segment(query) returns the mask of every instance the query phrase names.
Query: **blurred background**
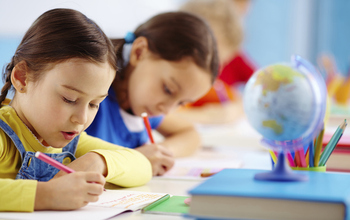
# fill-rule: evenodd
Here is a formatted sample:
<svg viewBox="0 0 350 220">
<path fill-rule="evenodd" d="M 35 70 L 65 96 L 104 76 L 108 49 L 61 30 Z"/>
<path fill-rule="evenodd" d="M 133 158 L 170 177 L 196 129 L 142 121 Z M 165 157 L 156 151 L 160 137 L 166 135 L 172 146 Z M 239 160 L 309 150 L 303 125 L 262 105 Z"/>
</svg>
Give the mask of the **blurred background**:
<svg viewBox="0 0 350 220">
<path fill-rule="evenodd" d="M 277 62 L 289 61 L 291 54 L 297 54 L 317 65 L 317 58 L 322 54 L 328 54 L 332 55 L 340 73 L 345 75 L 349 73 L 350 59 L 350 6 L 350 1 L 345 0 L 251 0 L 247 11 L 244 17 L 244 49 L 259 68 Z M 10 0 L 0 0 L 0 64 L 2 68 L 12 57 L 21 38 L 34 20 L 44 12 L 50 9 L 60 7 L 77 9 L 99 24 L 109 37 L 123 37 L 127 31 L 132 31 L 140 24 L 157 13 L 176 10 L 187 0 L 101 0 L 97 1 L 91 0 Z"/>
</svg>

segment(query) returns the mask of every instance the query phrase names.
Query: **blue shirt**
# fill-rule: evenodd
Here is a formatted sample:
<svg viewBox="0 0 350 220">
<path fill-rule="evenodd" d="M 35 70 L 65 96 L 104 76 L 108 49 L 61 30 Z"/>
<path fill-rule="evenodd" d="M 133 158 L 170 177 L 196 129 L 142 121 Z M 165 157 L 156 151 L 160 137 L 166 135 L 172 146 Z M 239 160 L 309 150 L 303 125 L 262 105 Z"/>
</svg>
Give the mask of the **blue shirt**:
<svg viewBox="0 0 350 220">
<path fill-rule="evenodd" d="M 117 101 L 116 96 L 112 88 L 109 89 L 109 94 L 105 100 L 101 103 L 97 114 L 94 120 L 90 126 L 85 130 L 88 134 L 102 139 L 109 142 L 126 147 L 131 148 L 135 148 L 143 145 L 148 142 L 149 138 L 145 127 L 143 121 L 142 117 L 132 115 L 121 109 Z M 159 116 L 157 117 L 149 117 L 150 124 L 153 129 L 157 128 L 160 124 L 164 116 Z"/>
</svg>

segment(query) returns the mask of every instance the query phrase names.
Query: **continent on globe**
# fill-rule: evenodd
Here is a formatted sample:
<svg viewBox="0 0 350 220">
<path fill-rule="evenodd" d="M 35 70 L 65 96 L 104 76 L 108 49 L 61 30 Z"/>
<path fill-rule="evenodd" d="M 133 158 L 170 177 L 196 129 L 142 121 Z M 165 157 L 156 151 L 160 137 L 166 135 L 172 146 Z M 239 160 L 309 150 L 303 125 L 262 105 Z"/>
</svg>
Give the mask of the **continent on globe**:
<svg viewBox="0 0 350 220">
<path fill-rule="evenodd" d="M 267 67 L 267 68 L 263 70 L 262 69 L 260 74 L 258 74 L 257 78 L 254 85 L 259 85 L 263 86 L 263 95 L 267 95 L 266 94 L 268 91 L 273 92 L 277 91 L 280 87 L 282 85 L 290 84 L 294 81 L 294 77 L 303 77 L 303 75 L 284 65 L 278 65 L 278 64 L 272 67 Z"/>
<path fill-rule="evenodd" d="M 262 122 L 263 126 L 270 128 L 277 134 L 279 134 L 283 132 L 283 127 L 274 120 L 267 120 Z"/>
</svg>

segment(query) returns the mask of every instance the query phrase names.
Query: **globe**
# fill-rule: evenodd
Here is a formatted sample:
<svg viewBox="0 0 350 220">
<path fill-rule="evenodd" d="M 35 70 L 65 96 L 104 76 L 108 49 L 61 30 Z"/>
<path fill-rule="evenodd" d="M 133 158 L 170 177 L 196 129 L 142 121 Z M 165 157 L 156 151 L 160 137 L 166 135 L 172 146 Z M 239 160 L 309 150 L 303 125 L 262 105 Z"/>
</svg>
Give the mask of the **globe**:
<svg viewBox="0 0 350 220">
<path fill-rule="evenodd" d="M 262 135 L 263 141 L 268 147 L 281 152 L 288 150 L 293 151 L 310 143 L 322 127 L 324 117 L 326 108 L 326 87 L 323 79 L 321 75 L 313 65 L 299 56 L 293 56 L 290 63 L 278 63 L 267 66 L 256 71 L 249 80 L 245 86 L 243 98 L 244 110 L 248 120 L 252 127 Z"/>
</svg>

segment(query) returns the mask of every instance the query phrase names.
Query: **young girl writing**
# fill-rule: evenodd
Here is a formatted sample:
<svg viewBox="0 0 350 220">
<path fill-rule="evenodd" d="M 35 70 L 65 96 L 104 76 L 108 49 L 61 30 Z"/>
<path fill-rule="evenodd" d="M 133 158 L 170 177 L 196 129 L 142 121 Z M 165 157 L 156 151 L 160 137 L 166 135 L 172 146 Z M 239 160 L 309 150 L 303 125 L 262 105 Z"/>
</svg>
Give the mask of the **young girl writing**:
<svg viewBox="0 0 350 220">
<path fill-rule="evenodd" d="M 153 17 L 139 27 L 125 39 L 114 39 L 113 42 L 116 47 L 119 70 L 109 92 L 109 96 L 101 104 L 100 109 L 91 126 L 87 129 L 87 133 L 110 142 L 133 148 L 143 153 L 151 162 L 154 175 L 162 175 L 173 166 L 174 157 L 191 155 L 200 145 L 200 138 L 193 125 L 185 120 L 168 113 L 181 105 L 195 101 L 205 94 L 210 88 L 217 74 L 218 68 L 218 60 L 215 39 L 208 25 L 196 16 L 183 12 L 170 12 L 157 15 Z M 149 113 L 151 126 L 166 138 L 161 142 L 156 144 L 147 144 L 148 138 L 141 116 L 143 112 Z"/>
<path fill-rule="evenodd" d="M 0 211 L 66 210 L 78 209 L 90 202 L 97 201 L 98 197 L 102 192 L 105 181 L 126 187 L 144 184 L 151 178 L 151 166 L 147 158 L 137 151 L 112 144 L 90 136 L 83 132 L 90 124 L 97 112 L 100 103 L 107 95 L 110 86 L 115 77 L 116 67 L 116 60 L 112 43 L 94 22 L 79 12 L 71 9 L 53 9 L 43 14 L 36 20 L 25 34 L 12 59 L 4 71 L 5 85 L 1 91 L 0 100 L 2 104 L 0 111 Z M 40 151 L 68 166 L 77 172 L 66 174 L 34 157 L 35 151 Z M 10 88 L 15 90 L 14 99 L 7 105 L 3 102 Z"/>
</svg>

